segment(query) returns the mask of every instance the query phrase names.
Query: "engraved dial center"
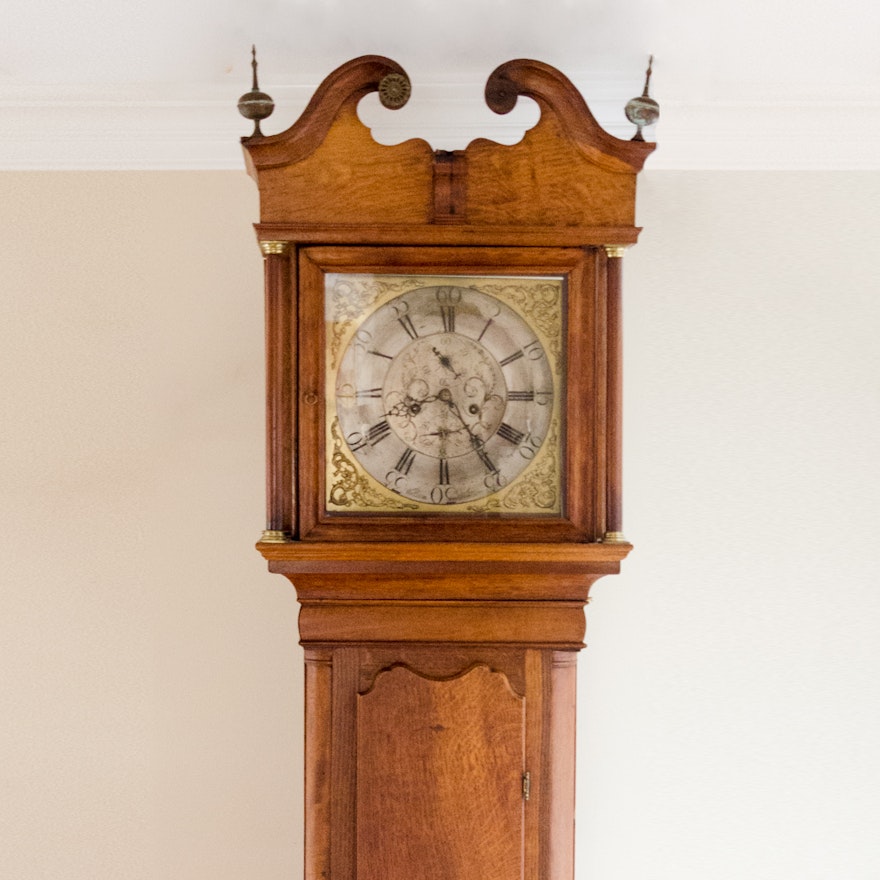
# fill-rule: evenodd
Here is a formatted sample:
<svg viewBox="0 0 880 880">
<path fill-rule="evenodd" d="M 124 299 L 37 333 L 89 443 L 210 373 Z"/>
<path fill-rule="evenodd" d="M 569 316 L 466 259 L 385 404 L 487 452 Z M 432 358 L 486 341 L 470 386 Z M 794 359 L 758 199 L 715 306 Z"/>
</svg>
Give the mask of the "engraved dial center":
<svg viewBox="0 0 880 880">
<path fill-rule="evenodd" d="M 480 343 L 455 333 L 440 333 L 414 340 L 395 357 L 386 374 L 382 394 L 389 425 L 401 440 L 417 452 L 439 459 L 450 459 L 471 453 L 495 433 L 501 425 L 507 403 L 507 388 L 501 366 Z"/>
</svg>

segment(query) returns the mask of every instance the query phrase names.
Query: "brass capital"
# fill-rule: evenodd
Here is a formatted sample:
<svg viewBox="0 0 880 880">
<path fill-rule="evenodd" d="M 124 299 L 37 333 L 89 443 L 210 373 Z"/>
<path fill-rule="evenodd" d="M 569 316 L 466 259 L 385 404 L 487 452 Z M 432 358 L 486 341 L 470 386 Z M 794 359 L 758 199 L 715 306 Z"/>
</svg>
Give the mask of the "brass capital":
<svg viewBox="0 0 880 880">
<path fill-rule="evenodd" d="M 260 542 L 263 543 L 286 543 L 291 539 L 289 534 L 281 530 L 264 530 L 261 535 Z"/>
<path fill-rule="evenodd" d="M 286 241 L 260 241 L 260 247 L 264 256 L 273 255 L 281 255 L 285 254 L 290 243 Z"/>
<path fill-rule="evenodd" d="M 612 245 L 608 244 L 603 246 L 605 250 L 606 254 L 609 258 L 622 258 L 624 255 L 628 246 L 626 245 Z"/>
<path fill-rule="evenodd" d="M 602 541 L 605 544 L 624 544 L 629 543 L 623 533 L 618 531 L 609 531 L 604 534 Z"/>
</svg>

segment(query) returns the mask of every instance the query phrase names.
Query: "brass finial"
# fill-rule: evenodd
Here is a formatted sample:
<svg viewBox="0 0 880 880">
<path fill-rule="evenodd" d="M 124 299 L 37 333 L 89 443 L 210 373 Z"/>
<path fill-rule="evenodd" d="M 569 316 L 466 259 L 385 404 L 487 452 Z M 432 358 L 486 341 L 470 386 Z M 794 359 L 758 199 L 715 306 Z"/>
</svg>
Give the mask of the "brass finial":
<svg viewBox="0 0 880 880">
<path fill-rule="evenodd" d="M 382 105 L 390 110 L 398 109 L 404 106 L 409 99 L 411 92 L 411 84 L 407 75 L 402 73 L 390 72 L 381 79 L 378 89 L 379 98 Z"/>
<path fill-rule="evenodd" d="M 643 141 L 642 128 L 655 123 L 659 117 L 659 104 L 649 96 L 649 87 L 652 71 L 653 55 L 650 55 L 643 92 L 641 96 L 632 99 L 626 104 L 625 111 L 628 120 L 637 126 L 637 131 L 631 140 L 636 141 Z"/>
<path fill-rule="evenodd" d="M 252 90 L 241 96 L 237 104 L 239 112 L 246 118 L 254 121 L 254 130 L 250 137 L 262 136 L 260 121 L 270 116 L 274 109 L 274 102 L 269 95 L 259 90 L 255 46 L 252 46 Z"/>
</svg>

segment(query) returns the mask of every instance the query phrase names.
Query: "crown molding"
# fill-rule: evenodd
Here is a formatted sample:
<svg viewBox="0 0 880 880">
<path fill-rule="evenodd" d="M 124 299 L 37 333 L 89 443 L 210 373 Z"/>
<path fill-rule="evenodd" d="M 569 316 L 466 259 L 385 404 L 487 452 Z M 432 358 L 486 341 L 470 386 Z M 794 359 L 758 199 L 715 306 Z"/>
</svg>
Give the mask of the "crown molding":
<svg viewBox="0 0 880 880">
<path fill-rule="evenodd" d="M 248 123 L 239 116 L 227 85 L 189 88 L 80 87 L 48 84 L 15 90 L 5 87 L 0 100 L 0 170 L 241 170 L 244 166 L 239 141 L 250 132 Z M 880 101 L 791 101 L 687 102 L 658 96 L 662 115 L 656 129 L 645 133 L 659 145 L 647 166 L 652 170 L 880 170 Z M 360 104 L 359 113 L 380 143 L 395 143 L 413 137 L 425 138 L 436 149 L 461 149 L 478 136 L 513 144 L 537 121 L 537 106 L 525 99 L 506 117 L 495 116 L 482 102 L 483 83 L 450 82 L 421 85 L 405 109 L 392 113 L 381 108 L 374 94 Z M 624 95 L 632 91 L 631 85 L 608 79 L 584 85 L 575 78 L 599 123 L 612 135 L 628 140 L 634 129 L 623 116 Z M 271 88 L 277 111 L 262 125 L 267 133 L 283 130 L 299 116 L 315 89 L 310 84 Z M 173 90 L 175 100 L 164 97 Z"/>
</svg>

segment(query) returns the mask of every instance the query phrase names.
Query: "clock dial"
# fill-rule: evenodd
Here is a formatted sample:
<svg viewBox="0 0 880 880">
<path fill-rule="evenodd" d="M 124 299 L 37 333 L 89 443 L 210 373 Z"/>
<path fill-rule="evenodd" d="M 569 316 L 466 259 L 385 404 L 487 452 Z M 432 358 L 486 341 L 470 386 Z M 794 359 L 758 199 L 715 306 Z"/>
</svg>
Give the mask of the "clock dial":
<svg viewBox="0 0 880 880">
<path fill-rule="evenodd" d="M 538 331 L 526 317 L 505 301 L 482 290 L 462 284 L 417 286 L 391 297 L 366 313 L 346 343 L 334 378 L 335 416 L 348 454 L 356 466 L 389 491 L 424 506 L 442 508 L 487 499 L 506 490 L 526 472 L 547 441 L 554 422 L 558 392 L 553 366 Z"/>
</svg>

